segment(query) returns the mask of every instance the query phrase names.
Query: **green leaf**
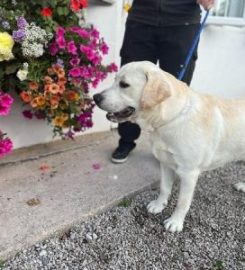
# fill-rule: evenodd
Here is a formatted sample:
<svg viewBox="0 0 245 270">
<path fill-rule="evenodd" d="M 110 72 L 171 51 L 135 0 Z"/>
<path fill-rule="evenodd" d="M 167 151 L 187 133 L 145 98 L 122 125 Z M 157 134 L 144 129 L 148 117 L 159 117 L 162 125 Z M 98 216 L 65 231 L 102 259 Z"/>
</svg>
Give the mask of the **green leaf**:
<svg viewBox="0 0 245 270">
<path fill-rule="evenodd" d="M 20 66 L 20 63 L 13 62 L 15 63 L 9 63 L 5 68 L 5 74 L 7 75 L 15 73 Z"/>
<path fill-rule="evenodd" d="M 130 206 L 132 202 L 132 199 L 130 198 L 125 198 L 120 202 L 119 202 L 118 206 L 121 207 L 125 207 L 126 208 Z"/>
<path fill-rule="evenodd" d="M 213 265 L 212 270 L 220 270 L 224 269 L 223 261 L 219 260 L 215 261 Z"/>
<path fill-rule="evenodd" d="M 4 70 L 1 66 L 0 69 L 0 82 L 1 80 L 4 76 Z"/>
<path fill-rule="evenodd" d="M 63 16 L 64 15 L 63 10 L 63 8 L 62 7 L 58 7 L 57 10 L 57 12 L 59 16 Z"/>
<path fill-rule="evenodd" d="M 66 17 L 69 13 L 69 9 L 65 7 L 61 8 L 63 9 L 63 13 Z"/>
<path fill-rule="evenodd" d="M 0 259 L 0 268 L 1 270 L 4 266 L 4 261 Z"/>
</svg>

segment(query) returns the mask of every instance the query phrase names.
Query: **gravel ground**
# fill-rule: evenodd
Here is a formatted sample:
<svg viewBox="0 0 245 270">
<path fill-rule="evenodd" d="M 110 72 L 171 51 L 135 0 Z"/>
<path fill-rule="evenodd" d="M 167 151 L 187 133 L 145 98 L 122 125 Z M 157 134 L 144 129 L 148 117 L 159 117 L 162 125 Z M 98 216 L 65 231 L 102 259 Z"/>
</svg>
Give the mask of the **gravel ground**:
<svg viewBox="0 0 245 270">
<path fill-rule="evenodd" d="M 133 269 L 137 270 L 164 269 L 170 270 L 185 269 L 201 269 L 220 270 L 245 269 L 245 198 L 244 194 L 233 189 L 232 184 L 244 179 L 245 173 L 245 163 L 236 163 L 221 169 L 202 174 L 199 180 L 190 212 L 187 216 L 183 232 L 179 233 L 172 233 L 166 232 L 163 226 L 163 222 L 172 212 L 176 202 L 177 184 L 169 205 L 161 214 L 155 216 L 147 213 L 145 205 L 157 196 L 158 190 L 148 190 L 136 196 L 132 199 L 125 199 L 117 206 L 78 225 L 65 233 L 35 245 L 20 253 L 10 260 L 4 263 L 3 270 L 20 270 L 24 269 L 33 270 L 49 270 L 54 269 L 61 270 L 65 269 L 73 270 L 77 269 L 90 270 L 108 269 L 120 270 Z"/>
</svg>

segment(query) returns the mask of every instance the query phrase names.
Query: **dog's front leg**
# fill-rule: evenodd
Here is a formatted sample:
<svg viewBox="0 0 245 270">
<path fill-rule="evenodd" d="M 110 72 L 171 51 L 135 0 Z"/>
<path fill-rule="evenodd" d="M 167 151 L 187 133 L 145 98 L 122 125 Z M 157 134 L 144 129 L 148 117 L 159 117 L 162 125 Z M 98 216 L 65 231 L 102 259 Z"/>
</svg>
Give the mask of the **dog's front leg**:
<svg viewBox="0 0 245 270">
<path fill-rule="evenodd" d="M 174 182 L 175 174 L 172 169 L 166 168 L 161 162 L 160 167 L 161 175 L 160 192 L 160 193 L 157 199 L 150 202 L 147 207 L 148 211 L 148 212 L 156 214 L 161 212 L 166 206 L 168 201 L 169 196 L 171 193 L 173 182 Z"/>
<path fill-rule="evenodd" d="M 178 200 L 177 205 L 173 213 L 170 218 L 165 221 L 165 226 L 166 230 L 168 230 L 172 232 L 178 232 L 182 231 L 185 217 L 190 207 L 194 192 L 194 191 L 200 172 L 199 170 L 193 170 L 189 171 L 176 171 L 180 178 L 180 188 Z"/>
</svg>

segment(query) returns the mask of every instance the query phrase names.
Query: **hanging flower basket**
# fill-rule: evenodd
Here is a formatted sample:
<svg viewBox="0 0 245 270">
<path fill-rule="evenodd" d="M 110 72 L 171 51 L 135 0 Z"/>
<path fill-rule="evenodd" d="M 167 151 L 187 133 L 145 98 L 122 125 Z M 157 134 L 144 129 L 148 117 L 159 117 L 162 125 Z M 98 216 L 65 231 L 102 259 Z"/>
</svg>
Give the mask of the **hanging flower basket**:
<svg viewBox="0 0 245 270">
<path fill-rule="evenodd" d="M 92 89 L 97 87 L 99 83 L 107 77 L 108 73 L 114 72 L 118 69 L 114 63 L 104 64 L 103 60 L 109 49 L 107 45 L 96 28 L 87 25 L 82 14 L 87 5 L 87 0 L 76 0 L 30 1 L 20 0 L 16 1 L 2 0 L 0 11 L 0 86 L 4 91 L 15 90 L 27 108 L 23 112 L 24 116 L 31 119 L 46 119 L 53 127 L 54 135 L 72 138 L 75 133 L 91 128 L 93 124 L 92 117 L 94 105 L 89 93 Z"/>
</svg>

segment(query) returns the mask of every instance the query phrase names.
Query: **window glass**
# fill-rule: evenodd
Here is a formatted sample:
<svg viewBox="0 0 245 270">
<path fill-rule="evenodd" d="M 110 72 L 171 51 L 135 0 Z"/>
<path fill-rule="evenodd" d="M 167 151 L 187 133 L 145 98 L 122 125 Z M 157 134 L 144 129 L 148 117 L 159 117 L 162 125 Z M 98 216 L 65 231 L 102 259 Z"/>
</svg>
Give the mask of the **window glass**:
<svg viewBox="0 0 245 270">
<path fill-rule="evenodd" d="M 239 18 L 245 18 L 245 0 L 216 0 L 215 6 L 214 7 L 211 11 L 211 14 L 214 16 L 228 17 Z"/>
</svg>

